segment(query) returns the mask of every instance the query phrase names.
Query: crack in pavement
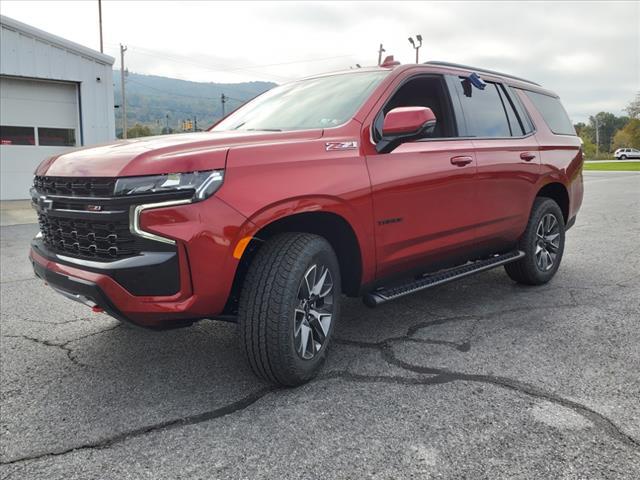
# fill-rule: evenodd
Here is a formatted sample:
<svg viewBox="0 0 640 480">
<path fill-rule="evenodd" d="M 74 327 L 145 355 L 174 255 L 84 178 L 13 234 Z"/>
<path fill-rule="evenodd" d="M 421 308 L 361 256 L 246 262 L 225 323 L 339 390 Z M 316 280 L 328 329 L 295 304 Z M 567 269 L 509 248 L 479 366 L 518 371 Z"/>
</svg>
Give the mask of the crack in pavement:
<svg viewBox="0 0 640 480">
<path fill-rule="evenodd" d="M 575 308 L 576 303 L 543 307 L 518 307 L 496 311 L 476 316 L 471 315 L 444 317 L 425 322 L 420 322 L 409 327 L 404 335 L 389 337 L 378 342 L 368 342 L 337 338 L 333 339 L 336 344 L 376 350 L 385 362 L 406 371 L 419 374 L 419 378 L 399 375 L 363 375 L 344 370 L 329 372 L 318 377 L 315 382 L 336 379 L 364 383 L 379 383 L 421 386 L 440 385 L 455 382 L 472 382 L 488 384 L 550 402 L 570 409 L 586 418 L 611 437 L 633 448 L 640 448 L 640 442 L 624 432 L 609 418 L 584 405 L 549 392 L 528 383 L 500 376 L 464 373 L 441 368 L 414 365 L 398 358 L 393 350 L 393 343 L 405 342 L 444 345 L 463 352 L 469 351 L 473 334 L 480 321 L 502 314 L 544 309 Z M 149 434 L 209 421 L 239 412 L 249 407 L 270 393 L 280 390 L 280 387 L 269 386 L 252 393 L 234 402 L 210 411 L 169 420 L 119 433 L 112 436 L 57 451 L 41 452 L 1 462 L 1 466 L 33 461 L 48 457 L 60 456 L 82 450 L 99 449 L 106 449 L 128 440 Z M 471 331 L 463 343 L 440 340 L 413 338 L 416 333 L 427 327 L 471 319 L 476 319 Z M 29 337 L 22 337 L 47 345 L 65 348 L 69 344 L 117 328 L 119 324 L 108 329 L 93 333 L 59 344 L 43 341 Z"/>
<path fill-rule="evenodd" d="M 90 366 L 78 361 L 73 355 L 72 349 L 67 346 L 68 342 L 58 343 L 40 339 L 26 335 L 3 335 L 2 338 L 15 338 L 27 340 L 38 344 L 62 349 L 66 354 L 66 355 L 71 362 L 76 365 L 84 368 L 88 368 Z"/>
<path fill-rule="evenodd" d="M 38 277 L 33 277 L 31 278 L 24 278 L 20 279 L 8 280 L 0 281 L 0 284 L 7 284 L 23 282 L 30 281 L 42 281 L 37 278 Z"/>
<path fill-rule="evenodd" d="M 87 323 L 89 322 L 93 322 L 93 319 L 89 317 L 85 317 L 55 322 L 43 320 L 38 319 L 38 320 L 15 316 L 12 320 L 16 320 L 20 322 L 33 323 L 50 325 L 54 326 L 65 325 L 73 323 L 78 323 L 83 322 Z"/>
<path fill-rule="evenodd" d="M 22 462 L 38 460 L 46 457 L 59 456 L 83 450 L 94 449 L 105 449 L 133 438 L 153 433 L 196 424 L 208 421 L 232 414 L 245 409 L 261 399 L 270 393 L 279 389 L 279 387 L 269 386 L 252 393 L 236 401 L 213 410 L 175 419 L 168 420 L 151 425 L 142 427 L 84 444 L 62 450 L 38 453 L 6 461 L 0 462 L 0 466 L 16 464 Z"/>
<path fill-rule="evenodd" d="M 19 321 L 30 323 L 34 323 L 52 325 L 52 326 L 65 325 L 73 323 L 85 322 L 85 323 L 94 321 L 87 317 L 77 319 L 67 320 L 59 322 L 51 322 L 43 320 L 35 320 L 23 318 L 16 319 Z"/>
<path fill-rule="evenodd" d="M 60 348 L 65 352 L 68 359 L 75 365 L 85 368 L 91 368 L 91 365 L 80 362 L 73 354 L 73 350 L 69 345 L 73 343 L 90 337 L 108 332 L 120 327 L 120 323 L 102 330 L 68 340 L 64 342 L 53 342 L 22 334 L 18 335 L 2 335 L 2 338 L 15 338 L 22 339 L 46 346 Z"/>
<path fill-rule="evenodd" d="M 609 418 L 585 405 L 544 390 L 534 385 L 515 379 L 494 375 L 472 374 L 441 368 L 417 365 L 407 362 L 398 358 L 393 350 L 393 343 L 408 342 L 448 345 L 460 351 L 469 351 L 471 344 L 470 337 L 462 344 L 444 341 L 435 341 L 428 339 L 412 338 L 418 331 L 428 327 L 473 318 L 469 316 L 456 316 L 454 317 L 445 317 L 428 322 L 423 322 L 410 326 L 404 335 L 390 337 L 377 342 L 367 342 L 337 338 L 332 339 L 335 343 L 355 347 L 375 350 L 379 352 L 383 360 L 388 364 L 409 372 L 431 376 L 425 379 L 398 376 L 382 377 L 363 375 L 356 375 L 346 372 L 337 372 L 333 375 L 337 377 L 344 375 L 353 380 L 362 381 L 369 381 L 373 379 L 411 385 L 431 385 L 442 384 L 460 381 L 489 384 L 537 398 L 571 409 L 593 423 L 610 436 L 626 445 L 636 449 L 640 449 L 640 441 L 625 432 Z M 574 308 L 575 304 L 550 307 L 541 307 L 515 308 L 478 316 L 472 331 L 479 322 L 497 314 L 501 314 L 543 309 Z M 461 348 L 464 344 L 465 350 Z"/>
</svg>

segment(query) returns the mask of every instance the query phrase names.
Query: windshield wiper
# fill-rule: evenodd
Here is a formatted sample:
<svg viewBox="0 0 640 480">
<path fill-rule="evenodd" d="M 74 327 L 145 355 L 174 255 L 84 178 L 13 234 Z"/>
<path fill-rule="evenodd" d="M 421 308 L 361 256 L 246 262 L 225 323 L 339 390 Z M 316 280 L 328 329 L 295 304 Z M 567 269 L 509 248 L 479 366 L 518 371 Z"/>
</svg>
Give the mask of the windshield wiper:
<svg viewBox="0 0 640 480">
<path fill-rule="evenodd" d="M 248 128 L 250 129 L 246 129 L 246 131 L 262 131 L 275 132 L 279 132 L 283 131 L 281 129 L 263 128 Z"/>
</svg>

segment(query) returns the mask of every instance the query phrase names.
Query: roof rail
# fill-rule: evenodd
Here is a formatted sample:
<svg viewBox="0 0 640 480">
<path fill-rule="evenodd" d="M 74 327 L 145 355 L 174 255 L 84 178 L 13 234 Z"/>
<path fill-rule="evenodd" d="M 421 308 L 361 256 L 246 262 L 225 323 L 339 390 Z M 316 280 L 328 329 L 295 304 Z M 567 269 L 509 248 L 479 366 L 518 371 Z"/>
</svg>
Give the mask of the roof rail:
<svg viewBox="0 0 640 480">
<path fill-rule="evenodd" d="M 538 83 L 519 77 L 512 75 L 499 72 L 487 69 L 473 67 L 471 66 L 453 63 L 441 61 L 428 61 L 423 64 L 442 66 L 462 69 L 492 74 L 505 77 L 524 82 L 538 86 L 541 86 Z"/>
</svg>

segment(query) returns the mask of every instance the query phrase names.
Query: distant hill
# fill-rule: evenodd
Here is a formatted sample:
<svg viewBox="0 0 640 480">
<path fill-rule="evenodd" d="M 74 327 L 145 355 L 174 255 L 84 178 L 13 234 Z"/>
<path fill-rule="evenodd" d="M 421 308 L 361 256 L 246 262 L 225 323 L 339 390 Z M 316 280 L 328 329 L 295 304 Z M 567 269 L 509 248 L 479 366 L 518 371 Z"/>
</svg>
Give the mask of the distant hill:
<svg viewBox="0 0 640 480">
<path fill-rule="evenodd" d="M 196 118 L 199 130 L 210 126 L 222 114 L 221 93 L 228 97 L 225 107 L 227 113 L 236 108 L 246 101 L 276 85 L 270 82 L 251 82 L 227 84 L 194 82 L 165 77 L 139 74 L 130 72 L 126 78 L 127 116 L 127 124 L 129 128 L 138 123 L 149 126 L 154 133 L 158 133 L 167 125 L 177 131 L 181 131 L 183 120 Z M 114 70 L 114 92 L 116 105 L 121 105 L 120 70 Z M 116 132 L 120 135 L 122 109 L 118 107 L 115 111 L 116 123 Z"/>
</svg>

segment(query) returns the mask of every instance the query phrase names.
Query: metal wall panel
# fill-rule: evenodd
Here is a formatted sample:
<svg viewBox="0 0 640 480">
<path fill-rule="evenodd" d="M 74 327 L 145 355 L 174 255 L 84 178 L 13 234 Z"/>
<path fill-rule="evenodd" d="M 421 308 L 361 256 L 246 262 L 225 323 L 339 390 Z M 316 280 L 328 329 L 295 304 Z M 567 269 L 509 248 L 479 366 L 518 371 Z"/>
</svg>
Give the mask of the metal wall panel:
<svg viewBox="0 0 640 480">
<path fill-rule="evenodd" d="M 38 126 L 77 128 L 77 144 L 89 145 L 108 142 L 115 139 L 115 127 L 112 66 L 113 58 L 9 18 L 2 16 L 0 20 L 0 76 L 4 77 L 3 82 L 24 82 L 25 87 L 23 92 L 12 83 L 13 98 L 2 98 L 8 102 L 3 108 L 0 122 L 4 125 L 18 125 L 25 121 L 33 122 L 33 113 L 38 113 Z M 50 154 L 58 153 L 60 147 L 14 146 L 7 145 L 2 148 L 0 154 L 0 164 L 2 168 L 2 186 L 0 198 L 26 198 L 34 166 Z M 75 103 L 67 101 L 53 105 L 55 95 L 66 88 L 66 95 L 76 95 Z M 56 80 L 70 83 L 57 87 L 45 82 L 43 88 L 33 88 L 33 80 Z M 80 118 L 73 125 L 69 124 L 71 118 L 79 113 Z M 7 173 L 13 180 L 4 181 Z"/>
</svg>

